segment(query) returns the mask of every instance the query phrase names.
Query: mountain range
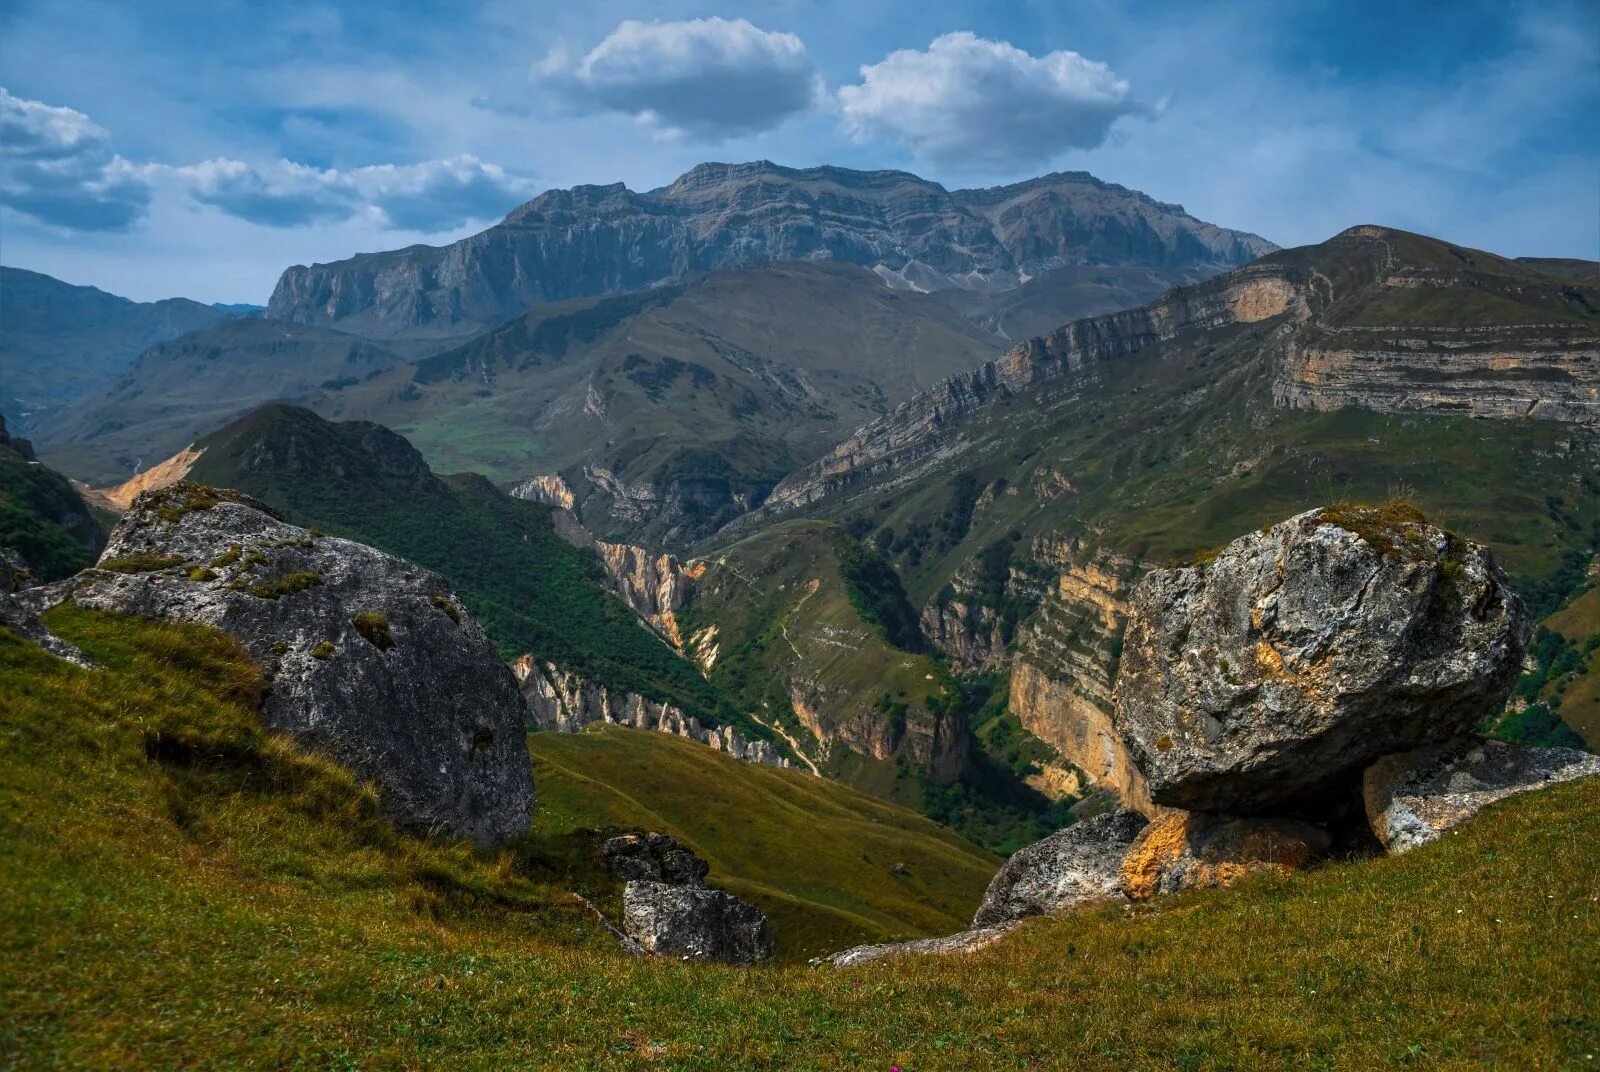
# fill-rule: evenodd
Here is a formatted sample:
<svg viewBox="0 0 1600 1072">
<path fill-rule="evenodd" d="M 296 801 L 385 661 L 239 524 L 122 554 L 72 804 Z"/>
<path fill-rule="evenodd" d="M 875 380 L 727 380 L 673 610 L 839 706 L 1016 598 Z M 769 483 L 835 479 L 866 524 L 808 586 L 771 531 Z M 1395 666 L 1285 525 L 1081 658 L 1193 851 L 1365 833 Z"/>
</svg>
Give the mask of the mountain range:
<svg viewBox="0 0 1600 1072">
<path fill-rule="evenodd" d="M 700 273 L 777 261 L 834 259 L 870 268 L 895 287 L 927 291 L 955 288 L 982 293 L 1008 291 L 1061 268 L 1092 266 L 1136 266 L 1178 273 L 1233 268 L 1275 247 L 1263 239 L 1196 220 L 1180 208 L 1082 173 L 1060 173 L 1001 188 L 952 191 L 908 173 L 823 167 L 792 169 L 761 161 L 744 164 L 703 163 L 662 188 L 638 194 L 619 184 L 548 191 L 512 212 L 499 225 L 445 247 L 419 246 L 285 271 L 272 296 L 267 316 L 330 325 L 377 337 L 466 335 L 498 323 L 538 303 L 640 290 Z"/>
</svg>

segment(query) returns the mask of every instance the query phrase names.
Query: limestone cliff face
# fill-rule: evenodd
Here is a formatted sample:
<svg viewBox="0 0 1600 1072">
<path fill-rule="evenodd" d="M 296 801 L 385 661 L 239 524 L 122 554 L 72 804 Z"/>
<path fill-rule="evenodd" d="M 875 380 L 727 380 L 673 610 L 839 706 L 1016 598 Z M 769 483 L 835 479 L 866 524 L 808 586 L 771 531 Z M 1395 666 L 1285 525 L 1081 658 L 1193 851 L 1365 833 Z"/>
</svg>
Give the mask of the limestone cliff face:
<svg viewBox="0 0 1600 1072">
<path fill-rule="evenodd" d="M 675 556 L 668 554 L 654 555 L 637 546 L 599 541 L 594 545 L 604 567 L 611 587 L 651 629 L 681 652 L 683 640 L 675 614 L 688 599 L 693 578 L 703 571 L 703 566 L 685 568 Z"/>
<path fill-rule="evenodd" d="M 575 499 L 572 490 L 565 480 L 558 474 L 540 474 L 528 478 L 510 490 L 509 495 L 530 501 L 543 503 L 569 511 L 573 509 Z"/>
<path fill-rule="evenodd" d="M 824 754 L 836 743 L 876 760 L 886 761 L 902 755 L 912 767 L 924 771 L 936 784 L 954 785 L 967 771 L 970 758 L 970 735 L 965 722 L 912 708 L 903 726 L 892 725 L 878 709 L 851 703 L 817 684 L 803 681 L 791 681 L 789 691 L 792 708 L 804 728 L 818 741 Z"/>
<path fill-rule="evenodd" d="M 1056 267 L 1080 263 L 1222 270 L 1247 262 L 1274 247 L 1259 237 L 1208 225 L 1174 206 L 1081 173 L 1057 174 L 1006 187 L 956 192 L 904 172 L 821 167 L 799 170 L 759 161 L 748 164 L 701 164 L 664 189 L 640 193 L 618 184 L 549 191 L 517 209 L 495 227 L 444 247 L 419 246 L 286 270 L 276 287 L 267 316 L 309 323 L 330 323 L 376 337 L 455 334 L 496 323 L 541 302 L 641 290 L 694 273 L 786 260 L 841 260 L 875 269 L 892 285 L 921 289 L 1005 290 Z"/>
<path fill-rule="evenodd" d="M 1069 391 L 1098 377 L 1100 364 L 1133 354 L 1188 330 L 1203 330 L 1264 320 L 1284 313 L 1307 316 L 1309 272 L 1294 265 L 1249 266 L 1197 286 L 1175 289 L 1156 302 L 1141 308 L 1072 322 L 1045 336 L 1022 343 L 997 359 L 931 387 L 855 433 L 820 460 L 780 482 L 765 502 L 762 513 L 778 512 L 811 503 L 831 493 L 886 472 L 928 467 L 962 449 L 959 437 L 948 434 L 945 425 L 995 400 L 1043 383 Z"/>
<path fill-rule="evenodd" d="M 525 655 L 511 664 L 533 725 L 542 730 L 576 732 L 594 722 L 615 723 L 692 739 L 745 761 L 787 768 L 790 762 L 766 741 L 747 741 L 730 727 L 707 727 L 670 704 L 661 704 L 636 694 L 615 692 L 581 677 Z"/>
<path fill-rule="evenodd" d="M 1135 569 L 1132 560 L 1076 542 L 1042 538 L 1033 542 L 1034 559 L 1055 568 L 1055 580 L 1039 609 L 1018 637 L 1018 650 L 1010 675 L 1010 706 L 1026 730 L 1053 747 L 1097 787 L 1108 791 L 1127 806 L 1150 811 L 1148 792 L 1123 743 L 1112 727 L 1113 693 L 1121 636 L 1128 608 L 1127 599 Z"/>
<path fill-rule="evenodd" d="M 1007 641 L 1002 621 L 994 610 L 975 601 L 958 597 L 944 602 L 935 601 L 926 606 L 920 616 L 924 633 L 937 648 L 948 656 L 959 669 L 967 670 L 996 668 L 1005 662 L 1009 655 Z"/>
</svg>

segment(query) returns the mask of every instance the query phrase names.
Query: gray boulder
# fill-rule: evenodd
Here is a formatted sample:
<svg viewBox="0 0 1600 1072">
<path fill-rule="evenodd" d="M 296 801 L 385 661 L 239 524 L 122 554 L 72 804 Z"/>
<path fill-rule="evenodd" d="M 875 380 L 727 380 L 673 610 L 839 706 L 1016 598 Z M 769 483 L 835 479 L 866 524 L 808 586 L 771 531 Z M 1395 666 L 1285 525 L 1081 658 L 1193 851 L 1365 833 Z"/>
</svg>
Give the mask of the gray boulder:
<svg viewBox="0 0 1600 1072">
<path fill-rule="evenodd" d="M 775 944 L 768 922 L 759 909 L 727 893 L 697 885 L 679 885 L 647 880 L 629 881 L 624 892 L 623 931 L 649 953 L 689 960 L 708 960 L 737 965 L 752 964 L 770 959 Z"/>
<path fill-rule="evenodd" d="M 360 543 L 317 535 L 279 520 L 267 507 L 238 493 L 180 484 L 140 496 L 114 531 L 97 567 L 75 578 L 68 598 L 85 607 L 210 625 L 234 636 L 262 667 L 271 688 L 262 713 L 268 728 L 290 733 L 377 783 L 385 811 L 399 827 L 416 832 L 438 831 L 488 844 L 501 842 L 526 830 L 533 802 L 532 774 L 524 736 L 523 704 L 510 670 L 440 577 Z"/>
<path fill-rule="evenodd" d="M 1454 738 L 1503 701 L 1516 676 L 1531 627 L 1528 615 L 1488 550 L 1428 525 L 1413 508 L 1395 505 L 1370 509 L 1341 507 L 1309 512 L 1232 542 L 1207 565 L 1156 571 L 1144 577 L 1133 594 L 1116 693 L 1114 720 L 1157 804 L 1200 810 L 1258 813 L 1356 784 L 1362 769 L 1380 756 Z"/>
<path fill-rule="evenodd" d="M 702 885 L 709 870 L 709 864 L 681 846 L 674 838 L 661 832 L 623 835 L 609 839 L 601 845 L 602 860 L 607 870 L 614 876 L 625 881 L 653 881 L 676 885 Z"/>
<path fill-rule="evenodd" d="M 1510 796 L 1580 777 L 1600 775 L 1600 756 L 1570 749 L 1521 747 L 1494 741 L 1467 740 L 1385 757 L 1368 768 L 1363 778 L 1363 799 L 1373 832 L 1391 853 L 1403 853 L 1433 840 L 1477 814 L 1485 806 Z"/>
<path fill-rule="evenodd" d="M 984 928 L 1030 916 L 1046 914 L 1121 897 L 1121 864 L 1129 848 L 1147 821 L 1140 813 L 1125 809 L 1083 820 L 1016 852 L 991 881 L 973 920 L 973 928 Z"/>
</svg>

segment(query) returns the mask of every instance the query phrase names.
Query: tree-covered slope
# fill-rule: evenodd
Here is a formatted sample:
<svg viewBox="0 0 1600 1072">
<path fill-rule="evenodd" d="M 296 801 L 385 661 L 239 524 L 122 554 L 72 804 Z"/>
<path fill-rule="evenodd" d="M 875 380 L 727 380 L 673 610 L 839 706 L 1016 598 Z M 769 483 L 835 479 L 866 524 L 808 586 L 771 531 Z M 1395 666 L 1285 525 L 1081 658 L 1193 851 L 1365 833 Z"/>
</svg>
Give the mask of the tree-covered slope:
<svg viewBox="0 0 1600 1072">
<path fill-rule="evenodd" d="M 100 520 L 66 478 L 37 462 L 27 441 L 8 436 L 4 419 L 0 416 L 0 545 L 18 553 L 37 580 L 50 581 L 65 577 L 93 563 L 107 535 Z"/>
<path fill-rule="evenodd" d="M 293 522 L 365 542 L 440 573 L 464 599 L 508 660 L 528 652 L 616 689 L 672 703 L 709 724 L 735 724 L 748 736 L 767 737 L 768 731 L 749 721 L 690 665 L 645 628 L 629 608 L 603 588 L 601 567 L 592 550 L 573 546 L 554 531 L 548 506 L 511 498 L 477 475 L 437 477 L 407 440 L 379 426 L 363 422 L 332 423 L 296 407 L 273 404 L 197 442 L 200 457 L 187 476 L 193 481 L 242 490 L 279 509 Z"/>
<path fill-rule="evenodd" d="M 1600 779 L 1580 780 L 1493 806 L 1455 834 L 1402 857 L 1343 862 L 1149 903 L 1028 923 L 997 946 L 963 957 L 900 960 L 844 972 L 795 965 L 755 970 L 627 957 L 566 890 L 600 897 L 586 840 L 540 835 L 493 856 L 395 834 L 378 821 L 372 794 L 346 773 L 261 733 L 255 714 L 260 679 L 234 646 L 208 631 L 63 611 L 49 622 L 103 666 L 79 670 L 0 630 L 0 740 L 0 1061 L 13 1070 L 308 1067 L 312 1069 L 780 1069 L 1226 1069 L 1585 1068 L 1597 1043 L 1600 872 L 1590 849 L 1600 835 Z M 760 819 L 792 831 L 778 843 L 802 877 L 817 852 L 809 816 L 776 807 Z M 149 748 L 153 735 L 188 747 Z"/>
</svg>

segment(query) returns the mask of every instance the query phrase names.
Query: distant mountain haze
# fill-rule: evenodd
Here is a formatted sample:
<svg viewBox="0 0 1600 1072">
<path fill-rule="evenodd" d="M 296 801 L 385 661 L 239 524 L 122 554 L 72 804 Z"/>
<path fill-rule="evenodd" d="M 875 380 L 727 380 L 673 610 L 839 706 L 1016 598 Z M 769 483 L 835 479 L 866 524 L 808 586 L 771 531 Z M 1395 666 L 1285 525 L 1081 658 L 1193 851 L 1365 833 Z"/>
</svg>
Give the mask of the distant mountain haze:
<svg viewBox="0 0 1600 1072">
<path fill-rule="evenodd" d="M 239 315 L 236 308 L 209 306 L 180 297 L 153 302 L 136 302 L 92 287 L 68 284 L 44 274 L 13 267 L 0 267 L 0 410 L 21 434 L 33 434 L 50 412 L 72 405 L 86 394 L 123 372 L 146 347 Z"/>
</svg>

